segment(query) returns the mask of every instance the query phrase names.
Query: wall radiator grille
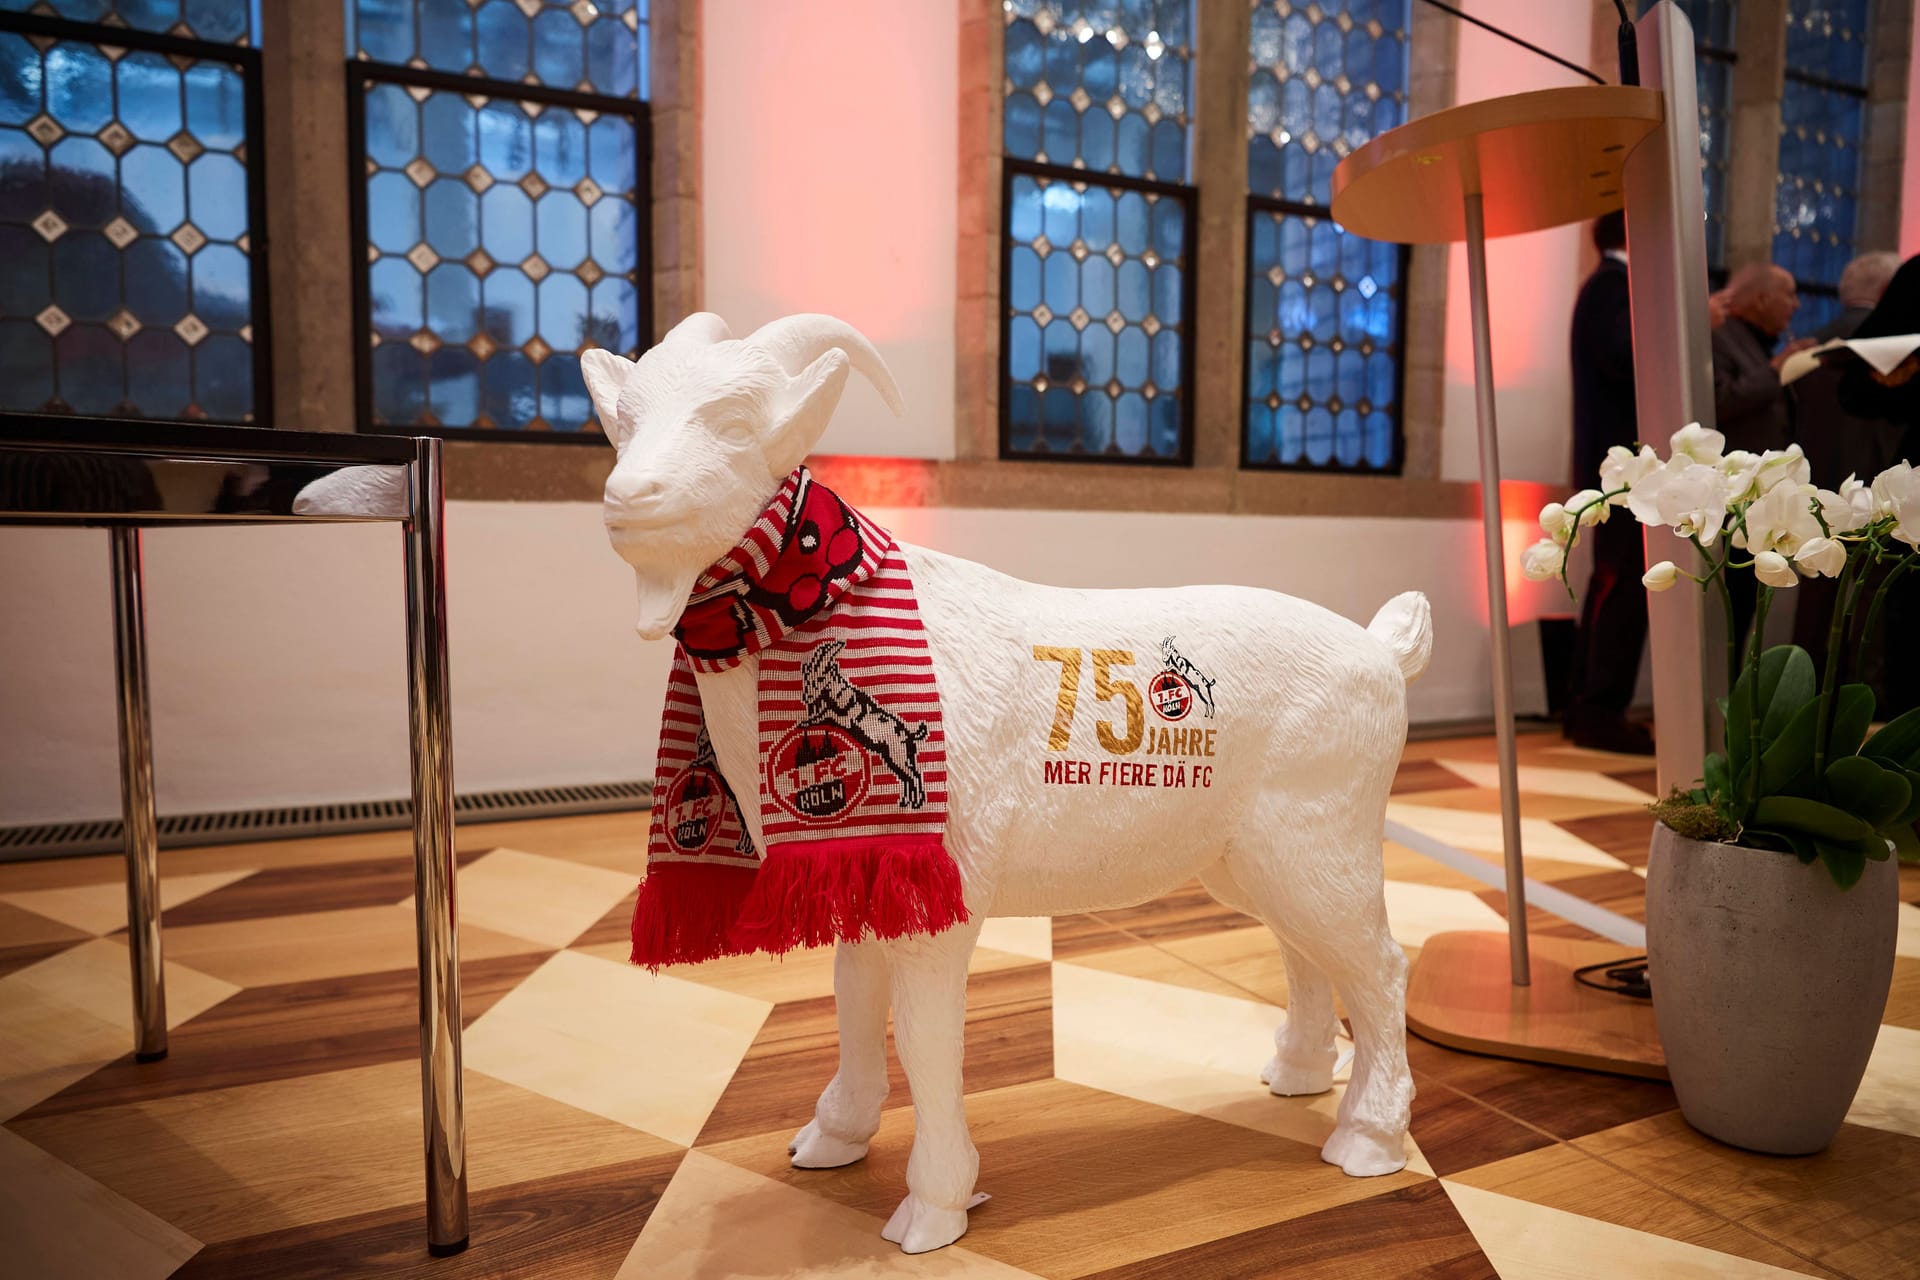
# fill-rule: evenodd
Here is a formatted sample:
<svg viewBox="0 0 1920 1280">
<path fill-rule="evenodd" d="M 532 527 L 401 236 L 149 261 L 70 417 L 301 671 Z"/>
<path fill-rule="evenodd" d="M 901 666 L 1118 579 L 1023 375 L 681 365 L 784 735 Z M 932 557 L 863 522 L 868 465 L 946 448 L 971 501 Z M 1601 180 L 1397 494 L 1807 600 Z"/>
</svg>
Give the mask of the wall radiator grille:
<svg viewBox="0 0 1920 1280">
<path fill-rule="evenodd" d="M 160 848 L 244 842 L 401 829 L 412 824 L 411 799 L 390 799 L 161 816 L 157 821 Z M 456 795 L 456 821 L 471 823 L 645 809 L 651 804 L 652 782 L 632 781 L 541 787 Z M 115 853 L 122 850 L 122 821 L 116 818 L 0 827 L 0 861 Z"/>
</svg>

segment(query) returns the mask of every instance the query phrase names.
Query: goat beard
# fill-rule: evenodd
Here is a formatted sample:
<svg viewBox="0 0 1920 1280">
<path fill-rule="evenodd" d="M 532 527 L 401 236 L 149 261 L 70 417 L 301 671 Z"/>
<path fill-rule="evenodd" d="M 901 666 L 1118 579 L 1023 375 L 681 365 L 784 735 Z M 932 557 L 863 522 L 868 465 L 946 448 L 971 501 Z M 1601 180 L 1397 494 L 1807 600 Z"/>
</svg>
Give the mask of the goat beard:
<svg viewBox="0 0 1920 1280">
<path fill-rule="evenodd" d="M 699 569 L 686 570 L 643 568 L 636 566 L 634 570 L 637 589 L 638 611 L 637 633 L 644 639 L 650 641 L 660 640 L 671 634 L 685 610 L 690 593 L 699 575 Z"/>
</svg>

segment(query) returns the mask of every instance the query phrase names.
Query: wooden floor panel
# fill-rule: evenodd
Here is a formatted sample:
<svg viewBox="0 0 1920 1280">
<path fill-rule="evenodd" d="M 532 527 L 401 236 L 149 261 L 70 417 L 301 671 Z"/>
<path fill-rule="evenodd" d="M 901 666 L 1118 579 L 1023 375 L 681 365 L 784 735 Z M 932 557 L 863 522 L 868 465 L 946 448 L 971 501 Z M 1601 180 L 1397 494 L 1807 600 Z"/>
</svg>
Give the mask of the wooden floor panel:
<svg viewBox="0 0 1920 1280">
<path fill-rule="evenodd" d="M 971 966 L 965 1076 L 985 1202 L 955 1249 L 911 1259 L 877 1237 L 904 1192 L 913 1112 L 890 1046 L 891 1101 L 868 1159 L 841 1171 L 794 1171 L 784 1152 L 838 1061 L 831 952 L 674 967 L 655 980 L 624 965 L 647 818 L 629 813 L 459 827 L 455 838 L 469 912 L 461 930 L 473 1248 L 436 1260 L 424 1251 L 410 833 L 405 831 L 163 852 L 167 956 L 180 975 L 171 1057 L 151 1065 L 131 1061 L 124 936 L 124 890 L 117 857 L 0 866 L 0 1096 L 23 1108 L 0 1131 L 11 1169 L 44 1168 L 30 1211 L 5 1215 L 5 1257 L 93 1257 L 102 1276 L 704 1279 L 710 1277 L 1032 1280 L 1545 1275 L 1802 1274 L 1862 1280 L 1920 1275 L 1920 1052 L 1920 924 L 1903 940 L 1880 1046 L 1854 1120 L 1826 1156 L 1778 1161 L 1724 1148 L 1687 1129 L 1665 1084 L 1459 1054 L 1412 1038 L 1414 1164 L 1387 1179 L 1351 1179 L 1317 1157 L 1342 1093 L 1276 1100 L 1254 1078 L 1290 994 L 1280 950 L 1265 927 L 1214 902 L 1196 881 L 1144 906 L 1044 921 L 998 921 Z M 1520 737 L 1529 873 L 1632 919 L 1642 919 L 1652 774 L 1645 759 L 1581 751 L 1550 734 Z M 1411 743 L 1394 782 L 1396 815 L 1493 863 L 1500 855 L 1491 738 Z M 1500 927 L 1503 895 L 1397 844 L 1382 851 L 1394 935 L 1412 952 L 1445 929 Z M 1528 920 L 1543 937 L 1582 934 L 1535 906 Z M 1902 899 L 1920 903 L 1920 870 L 1902 869 Z"/>
<path fill-rule="evenodd" d="M 592 1168 L 475 1192 L 470 1203 L 471 1246 L 465 1252 L 445 1259 L 429 1256 L 422 1241 L 423 1201 L 241 1238 L 205 1247 L 173 1277 L 177 1280 L 511 1280 L 602 1280 L 615 1274 L 683 1158 L 678 1151 L 654 1157 Z"/>
<path fill-rule="evenodd" d="M 1431 1181 L 1096 1273 L 1089 1280 L 1261 1280 L 1276 1276 L 1296 1277 L 1300 1280 L 1487 1280 L 1498 1275 L 1438 1182 Z"/>
</svg>

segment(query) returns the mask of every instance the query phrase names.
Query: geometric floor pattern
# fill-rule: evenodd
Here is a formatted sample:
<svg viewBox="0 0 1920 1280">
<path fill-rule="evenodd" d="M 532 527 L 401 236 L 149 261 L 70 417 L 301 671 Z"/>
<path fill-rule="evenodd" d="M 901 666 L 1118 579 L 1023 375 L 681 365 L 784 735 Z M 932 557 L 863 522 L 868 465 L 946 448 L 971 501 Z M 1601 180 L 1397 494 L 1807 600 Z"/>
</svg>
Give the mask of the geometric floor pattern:
<svg viewBox="0 0 1920 1280">
<path fill-rule="evenodd" d="M 116 858 L 0 865 L 0 1272 L 35 1277 L 812 1277 L 1504 1277 L 1920 1276 L 1920 905 L 1920 874 L 1904 870 L 1901 940 L 1892 996 L 1866 1083 L 1831 1149 L 1789 1161 L 1734 1151 L 1690 1130 L 1664 1084 L 1471 1056 L 1409 1038 L 1417 1096 L 1406 1171 L 1356 1180 L 1317 1159 L 1340 1096 L 1276 1099 L 1256 1079 L 1288 997 L 1281 958 L 1266 931 L 1190 886 L 1140 908 L 1075 917 L 989 921 L 969 979 L 965 1073 L 984 1202 L 957 1246 L 911 1259 L 878 1235 L 903 1193 L 913 1114 L 897 1062 L 888 1112 L 867 1160 L 837 1171 L 794 1171 L 784 1154 L 836 1059 L 830 951 L 643 973 L 624 963 L 645 816 L 625 814 L 461 827 L 458 844 L 472 1249 L 448 1260 L 424 1252 L 410 855 L 405 832 L 165 852 L 161 859 L 172 1054 L 155 1065 L 131 1061 L 123 883 Z M 1642 917 L 1652 775 L 1646 760 L 1579 751 L 1548 735 L 1522 736 L 1520 781 L 1529 875 L 1627 916 Z M 1394 820 L 1497 863 L 1500 835 L 1491 738 L 1410 743 L 1394 790 Z M 1393 932 L 1411 954 L 1437 931 L 1503 927 L 1504 895 L 1396 844 L 1384 849 Z M 1586 937 L 1577 927 L 1535 910 L 1535 930 Z"/>
</svg>

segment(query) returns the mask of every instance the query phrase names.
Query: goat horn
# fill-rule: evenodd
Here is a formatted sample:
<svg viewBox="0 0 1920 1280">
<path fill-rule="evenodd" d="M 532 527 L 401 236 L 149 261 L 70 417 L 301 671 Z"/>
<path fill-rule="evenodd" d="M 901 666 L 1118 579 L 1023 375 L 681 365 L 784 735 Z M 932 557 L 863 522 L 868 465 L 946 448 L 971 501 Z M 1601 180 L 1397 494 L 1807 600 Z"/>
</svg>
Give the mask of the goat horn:
<svg viewBox="0 0 1920 1280">
<path fill-rule="evenodd" d="M 711 345 L 731 339 L 732 335 L 725 321 L 717 314 L 704 312 L 690 314 L 674 326 L 662 340 L 662 345 Z"/>
<path fill-rule="evenodd" d="M 796 376 L 815 360 L 830 350 L 838 349 L 846 353 L 853 367 L 872 383 L 895 415 L 902 413 L 903 403 L 898 387 L 882 359 L 869 341 L 851 325 L 834 317 L 821 314 L 798 314 L 770 322 L 755 331 L 747 341 L 772 355 L 790 376 Z"/>
</svg>

